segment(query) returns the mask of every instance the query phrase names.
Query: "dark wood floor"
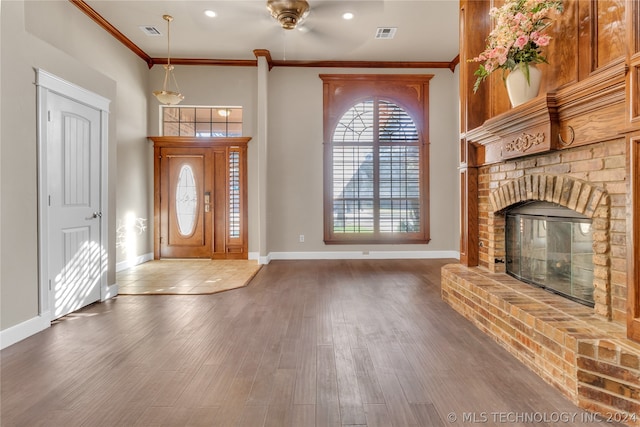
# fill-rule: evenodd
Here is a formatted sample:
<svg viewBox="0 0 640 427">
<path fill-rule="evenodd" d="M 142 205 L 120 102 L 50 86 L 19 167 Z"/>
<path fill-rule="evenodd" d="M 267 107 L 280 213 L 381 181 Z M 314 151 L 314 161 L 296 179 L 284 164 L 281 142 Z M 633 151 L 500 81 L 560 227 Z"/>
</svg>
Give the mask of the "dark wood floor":
<svg viewBox="0 0 640 427">
<path fill-rule="evenodd" d="M 339 261 L 277 261 L 263 267 L 248 287 L 213 295 L 195 296 L 122 296 L 72 314 L 45 331 L 1 351 L 1 426 L 192 426 L 249 427 L 362 426 L 537 425 L 585 425 L 563 421 L 519 423 L 517 416 L 543 417 L 555 421 L 554 414 L 566 413 L 580 421 L 580 410 L 450 308 L 440 298 L 439 271 L 445 260 Z"/>
</svg>

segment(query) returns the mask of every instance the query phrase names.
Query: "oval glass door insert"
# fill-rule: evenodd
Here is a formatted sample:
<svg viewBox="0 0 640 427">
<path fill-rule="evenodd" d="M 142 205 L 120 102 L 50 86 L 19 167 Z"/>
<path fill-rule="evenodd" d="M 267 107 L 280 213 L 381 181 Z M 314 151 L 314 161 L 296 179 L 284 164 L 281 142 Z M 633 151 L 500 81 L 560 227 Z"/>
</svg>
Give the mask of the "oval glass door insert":
<svg viewBox="0 0 640 427">
<path fill-rule="evenodd" d="M 197 193 L 196 182 L 192 168 L 188 165 L 183 165 L 179 173 L 176 188 L 176 211 L 178 227 L 180 234 L 184 236 L 188 236 L 192 234 L 195 228 L 197 213 Z"/>
</svg>

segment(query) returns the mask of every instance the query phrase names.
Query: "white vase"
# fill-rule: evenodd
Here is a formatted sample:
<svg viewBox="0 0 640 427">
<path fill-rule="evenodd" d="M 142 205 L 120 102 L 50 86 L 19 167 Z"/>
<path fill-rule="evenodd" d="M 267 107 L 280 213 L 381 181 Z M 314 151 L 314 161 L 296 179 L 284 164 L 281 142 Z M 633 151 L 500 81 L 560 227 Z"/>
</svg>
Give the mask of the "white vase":
<svg viewBox="0 0 640 427">
<path fill-rule="evenodd" d="M 523 68 L 527 65 L 519 65 L 509 73 L 506 79 L 506 86 L 510 101 L 513 107 L 515 107 L 528 101 L 536 97 L 539 91 L 542 72 L 533 64 L 529 64 L 529 81 Z"/>
</svg>

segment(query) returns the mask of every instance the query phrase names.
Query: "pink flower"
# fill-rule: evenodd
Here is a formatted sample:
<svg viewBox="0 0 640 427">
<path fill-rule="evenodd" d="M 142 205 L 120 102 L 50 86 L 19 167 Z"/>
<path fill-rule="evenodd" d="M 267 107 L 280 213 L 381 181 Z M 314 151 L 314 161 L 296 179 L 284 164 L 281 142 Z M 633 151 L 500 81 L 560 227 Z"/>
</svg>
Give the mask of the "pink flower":
<svg viewBox="0 0 640 427">
<path fill-rule="evenodd" d="M 474 93 L 485 78 L 497 69 L 511 70 L 515 65 L 523 63 L 537 63 L 546 62 L 543 51 L 538 48 L 549 45 L 551 37 L 543 33 L 551 24 L 551 12 L 558 13 L 563 11 L 562 0 L 505 0 L 500 8 L 492 7 L 489 12 L 490 17 L 495 19 L 494 27 L 488 35 L 486 47 L 482 53 L 470 61 L 484 62 L 475 73 L 478 77 L 474 86 Z"/>
<path fill-rule="evenodd" d="M 535 39 L 534 42 L 539 46 L 548 46 L 550 41 L 551 37 L 547 35 L 541 35 Z"/>
<path fill-rule="evenodd" d="M 526 35 L 520 35 L 515 41 L 514 45 L 520 49 L 521 49 L 528 43 L 529 39 L 530 38 Z"/>
<path fill-rule="evenodd" d="M 504 64 L 506 62 L 508 53 L 508 49 L 506 47 L 502 46 L 498 46 L 492 50 L 490 57 L 496 59 L 498 63 L 500 66 Z"/>
</svg>

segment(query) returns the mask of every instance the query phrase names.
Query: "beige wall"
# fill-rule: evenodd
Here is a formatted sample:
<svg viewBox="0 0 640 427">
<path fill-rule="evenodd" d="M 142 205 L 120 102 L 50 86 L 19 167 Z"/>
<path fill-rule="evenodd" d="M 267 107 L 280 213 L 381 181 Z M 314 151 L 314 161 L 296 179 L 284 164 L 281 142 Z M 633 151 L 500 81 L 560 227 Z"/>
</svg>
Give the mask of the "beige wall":
<svg viewBox="0 0 640 427">
<path fill-rule="evenodd" d="M 243 106 L 243 135 L 254 138 L 248 143 L 248 168 L 249 192 L 249 251 L 256 251 L 258 246 L 258 232 L 250 232 L 257 229 L 259 216 L 257 194 L 257 139 L 255 139 L 256 117 L 257 67 L 250 67 L 186 66 L 177 65 L 174 71 L 180 90 L 186 97 L 180 106 L 197 105 L 220 106 Z M 160 105 L 152 95 L 148 110 L 149 118 L 148 135 L 153 136 L 160 135 Z M 164 67 L 155 65 L 150 71 L 149 88 L 149 93 L 162 88 L 164 76 Z M 151 210 L 154 201 L 151 197 Z"/>
<path fill-rule="evenodd" d="M 275 256 L 304 257 L 306 253 L 331 253 L 339 251 L 419 251 L 424 252 L 457 251 L 459 242 L 457 182 L 457 75 L 446 69 L 420 70 L 383 70 L 299 68 L 275 67 L 268 73 L 268 150 L 267 214 L 267 252 Z M 322 73 L 418 73 L 435 75 L 430 82 L 431 230 L 432 241 L 427 245 L 325 245 L 323 241 L 322 189 L 322 82 L 318 75 Z M 249 186 L 249 251 L 256 255 L 259 245 L 257 228 L 259 223 L 258 184 L 258 145 L 266 142 L 255 139 L 256 115 L 257 67 L 216 67 L 176 66 L 175 72 L 181 92 L 186 95 L 182 105 L 241 105 L 244 113 L 243 134 L 254 138 L 249 144 L 248 164 Z M 159 135 L 159 105 L 152 101 L 149 105 L 149 134 Z M 151 69 L 150 88 L 161 88 L 164 69 L 158 66 Z M 305 243 L 299 243 L 299 234 L 305 234 Z"/>
<path fill-rule="evenodd" d="M 36 101 L 33 68 L 39 67 L 111 100 L 109 135 L 109 201 L 110 234 L 108 238 L 109 264 L 109 284 L 115 283 L 115 267 L 153 252 L 153 190 L 152 145 L 145 137 L 158 134 L 158 104 L 150 92 L 161 85 L 163 69 L 157 66 L 149 70 L 144 61 L 123 46 L 66 0 L 35 2 L 1 1 L 1 60 L 0 83 L 1 100 L 0 181 L 2 199 L 0 203 L 0 312 L 0 331 L 33 319 L 38 315 Z M 252 140 L 249 144 L 249 251 L 257 253 L 260 246 L 258 229 L 261 215 L 266 215 L 267 254 L 333 253 L 340 251 L 458 251 L 456 150 L 457 146 L 457 75 L 447 70 L 419 70 L 434 75 L 430 85 L 431 225 L 432 242 L 428 245 L 346 246 L 326 246 L 322 241 L 322 86 L 318 73 L 408 73 L 416 70 L 382 70 L 275 68 L 268 74 L 268 141 Z M 252 136 L 256 129 L 258 69 L 253 67 L 178 67 L 175 74 L 186 98 L 183 104 L 243 105 L 245 136 Z M 259 170 L 267 166 L 267 212 L 261 214 L 259 204 Z M 128 218 L 146 220 L 146 229 L 131 229 L 135 234 L 128 245 L 120 245 Z M 267 144 L 267 164 L 259 164 L 258 144 Z M 305 234 L 305 244 L 298 243 L 298 234 Z"/>
<path fill-rule="evenodd" d="M 373 251 L 458 251 L 457 169 L 457 75 L 446 69 L 414 70 L 392 70 L 324 69 L 275 67 L 269 74 L 269 102 L 268 225 L 268 246 L 271 253 L 308 252 Z M 323 238 L 322 138 L 323 114 L 322 81 L 318 74 L 337 74 L 342 73 L 375 73 L 434 74 L 429 86 L 430 94 L 430 156 L 431 242 L 426 245 L 324 245 Z M 305 243 L 299 243 L 299 234 L 305 234 Z"/>
<path fill-rule="evenodd" d="M 145 172 L 149 155 L 144 136 L 147 128 L 147 68 L 145 63 L 91 21 L 67 0 L 38 2 L 1 1 L 1 100 L 2 124 L 0 145 L 1 221 L 0 247 L 2 258 L 2 269 L 0 273 L 0 331 L 33 319 L 38 315 L 37 206 L 37 180 L 36 93 L 34 68 L 40 68 L 111 100 L 109 130 L 109 206 L 105 208 L 109 215 L 111 234 L 107 239 L 109 284 L 115 283 L 116 242 L 116 225 L 124 213 L 132 210 L 149 219 L 147 196 L 151 191 Z M 138 252 L 144 253 L 150 250 L 146 237 L 142 236 Z M 117 187 L 127 190 L 116 191 Z"/>
</svg>

